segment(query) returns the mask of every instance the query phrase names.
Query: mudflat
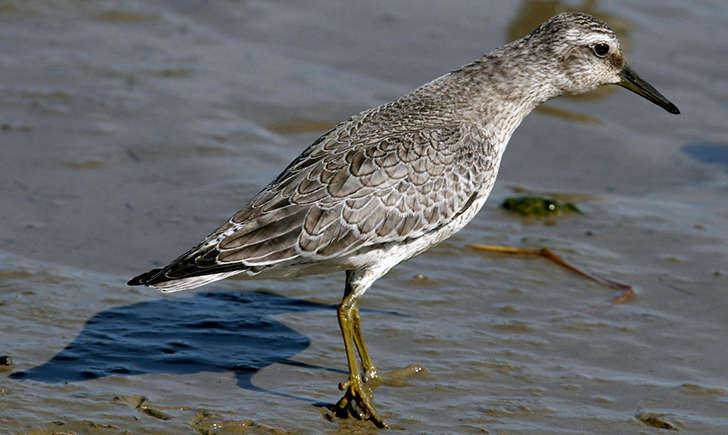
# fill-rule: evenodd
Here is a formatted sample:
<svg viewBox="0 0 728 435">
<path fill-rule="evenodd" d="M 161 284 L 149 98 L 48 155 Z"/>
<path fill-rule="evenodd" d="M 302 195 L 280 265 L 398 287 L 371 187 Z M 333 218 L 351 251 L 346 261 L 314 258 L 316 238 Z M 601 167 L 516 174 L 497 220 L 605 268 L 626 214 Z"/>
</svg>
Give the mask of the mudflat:
<svg viewBox="0 0 728 435">
<path fill-rule="evenodd" d="M 164 296 L 152 290 L 125 287 L 126 280 L 190 247 L 230 216 L 326 129 L 355 112 L 385 102 L 528 31 L 568 5 L 538 1 L 486 5 L 475 1 L 380 4 L 166 1 L 122 7 L 118 2 L 55 2 L 38 0 L 0 5 L 0 109 L 0 326 L 0 389 L 0 429 L 4 432 L 120 432 L 347 431 L 372 429 L 365 423 L 334 418 L 326 408 L 340 397 L 335 385 L 347 376 L 335 309 L 343 291 L 343 273 L 285 281 L 221 281 L 197 291 Z M 527 118 L 511 140 L 492 199 L 470 225 L 444 244 L 392 270 L 361 301 L 364 330 L 379 369 L 387 371 L 418 363 L 428 372 L 376 390 L 375 406 L 391 426 L 411 431 L 634 432 L 653 427 L 719 432 L 727 429 L 728 383 L 725 378 L 728 281 L 728 144 L 726 140 L 728 34 L 724 27 L 728 6 L 700 3 L 617 1 L 568 6 L 606 19 L 627 43 L 627 55 L 637 69 L 679 106 L 683 114 L 676 118 L 615 86 L 581 98 L 558 98 Z M 481 243 L 552 249 L 581 268 L 633 286 L 637 296 L 623 304 L 610 304 L 615 292 L 538 258 L 475 252 L 466 246 Z M 540 217 L 518 216 L 498 207 L 507 197 L 528 194 L 572 202 L 582 213 Z"/>
</svg>

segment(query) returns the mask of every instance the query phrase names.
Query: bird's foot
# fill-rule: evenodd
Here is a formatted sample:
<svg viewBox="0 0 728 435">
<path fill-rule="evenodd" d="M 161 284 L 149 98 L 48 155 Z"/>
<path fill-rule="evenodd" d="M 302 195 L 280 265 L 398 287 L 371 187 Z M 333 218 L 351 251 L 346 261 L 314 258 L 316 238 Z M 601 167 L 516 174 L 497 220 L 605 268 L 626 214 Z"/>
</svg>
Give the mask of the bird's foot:
<svg viewBox="0 0 728 435">
<path fill-rule="evenodd" d="M 379 372 L 373 367 L 365 371 L 363 377 L 350 378 L 339 385 L 339 389 L 345 392 L 344 396 L 337 402 L 333 409 L 338 417 L 345 418 L 350 416 L 362 420 L 368 420 L 374 423 L 379 428 L 390 428 L 377 414 L 372 403 L 373 392 L 379 385 L 398 386 L 407 385 L 406 378 L 428 372 L 424 367 L 416 365 L 410 365 L 404 368 L 383 373 Z"/>
<path fill-rule="evenodd" d="M 341 384 L 338 388 L 345 390 L 345 394 L 337 403 L 334 408 L 337 416 L 344 418 L 351 416 L 361 420 L 368 420 L 375 424 L 378 428 L 390 428 L 377 414 L 372 404 L 372 391 L 367 387 L 362 379 L 357 376 Z"/>
</svg>

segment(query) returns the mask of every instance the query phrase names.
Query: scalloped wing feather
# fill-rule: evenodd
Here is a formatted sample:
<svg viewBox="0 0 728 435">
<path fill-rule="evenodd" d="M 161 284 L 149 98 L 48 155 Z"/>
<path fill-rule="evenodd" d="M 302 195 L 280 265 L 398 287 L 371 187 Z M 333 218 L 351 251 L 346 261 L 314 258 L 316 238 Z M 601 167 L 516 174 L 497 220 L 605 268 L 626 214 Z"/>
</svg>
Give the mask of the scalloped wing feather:
<svg viewBox="0 0 728 435">
<path fill-rule="evenodd" d="M 471 202 L 488 172 L 489 163 L 476 148 L 484 146 L 463 133 L 463 127 L 457 122 L 440 119 L 425 125 L 390 120 L 387 115 L 389 105 L 367 111 L 327 132 L 308 148 L 246 206 L 197 246 L 161 270 L 155 277 L 156 282 L 237 270 L 260 269 L 293 260 L 304 263 L 343 257 L 363 247 L 399 241 L 423 235 L 448 223 Z M 387 131 L 387 135 L 376 135 L 377 131 Z"/>
</svg>

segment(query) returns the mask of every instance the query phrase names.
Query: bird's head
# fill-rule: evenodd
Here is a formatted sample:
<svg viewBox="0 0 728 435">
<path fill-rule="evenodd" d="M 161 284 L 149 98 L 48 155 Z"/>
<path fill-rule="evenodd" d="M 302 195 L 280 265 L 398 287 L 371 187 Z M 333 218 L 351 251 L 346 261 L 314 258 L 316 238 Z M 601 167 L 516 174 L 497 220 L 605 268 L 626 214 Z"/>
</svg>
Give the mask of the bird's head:
<svg viewBox="0 0 728 435">
<path fill-rule="evenodd" d="M 679 109 L 652 86 L 640 77 L 626 64 L 619 41 L 614 33 L 604 22 L 589 15 L 581 13 L 561 13 L 546 21 L 527 37 L 526 45 L 550 67 L 550 80 L 561 94 L 577 94 L 587 92 L 606 84 L 618 84 L 642 96 L 673 114 L 679 114 Z"/>
</svg>

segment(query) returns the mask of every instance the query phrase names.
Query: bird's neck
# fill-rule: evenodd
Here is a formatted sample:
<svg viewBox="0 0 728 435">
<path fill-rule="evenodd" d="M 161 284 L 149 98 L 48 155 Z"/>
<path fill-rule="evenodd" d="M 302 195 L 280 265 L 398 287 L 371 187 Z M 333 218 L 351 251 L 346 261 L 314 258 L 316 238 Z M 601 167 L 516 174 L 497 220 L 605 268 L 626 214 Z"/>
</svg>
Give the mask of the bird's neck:
<svg viewBox="0 0 728 435">
<path fill-rule="evenodd" d="M 544 63 L 545 59 L 538 53 L 528 50 L 528 40 L 524 38 L 513 42 L 484 56 L 477 60 L 451 73 L 451 78 L 466 88 L 470 98 L 465 109 L 467 118 L 495 136 L 491 139 L 498 143 L 506 144 L 515 130 L 524 118 L 538 105 L 560 94 L 560 90 L 551 84 L 549 69 Z"/>
</svg>

